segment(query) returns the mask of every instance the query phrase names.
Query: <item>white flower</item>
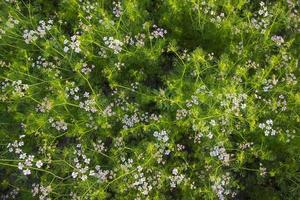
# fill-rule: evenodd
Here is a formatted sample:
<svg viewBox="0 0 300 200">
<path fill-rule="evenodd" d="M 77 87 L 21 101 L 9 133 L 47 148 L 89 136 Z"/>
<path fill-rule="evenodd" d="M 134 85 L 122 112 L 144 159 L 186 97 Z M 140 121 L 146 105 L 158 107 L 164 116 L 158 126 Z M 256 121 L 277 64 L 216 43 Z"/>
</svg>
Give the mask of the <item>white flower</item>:
<svg viewBox="0 0 300 200">
<path fill-rule="evenodd" d="M 24 166 L 24 164 L 20 162 L 18 164 L 18 169 L 22 170 Z"/>
<path fill-rule="evenodd" d="M 36 164 L 37 168 L 41 168 L 43 166 L 43 162 L 40 160 L 36 162 Z"/>
<path fill-rule="evenodd" d="M 72 172 L 72 176 L 74 179 L 78 176 L 78 172 Z"/>
<path fill-rule="evenodd" d="M 82 178 L 80 179 L 84 181 L 87 180 L 87 175 L 83 175 L 80 177 Z"/>
<path fill-rule="evenodd" d="M 209 134 L 206 136 L 210 139 L 214 138 L 213 137 L 213 135 L 210 131 Z"/>
<path fill-rule="evenodd" d="M 210 123 L 212 126 L 216 126 L 216 121 L 215 120 L 211 120 Z"/>
<path fill-rule="evenodd" d="M 23 153 L 18 157 L 21 159 L 25 159 L 27 155 L 25 154 L 27 153 Z"/>
<path fill-rule="evenodd" d="M 30 175 L 31 173 L 31 172 L 28 168 L 24 170 L 23 169 L 23 174 L 26 175 Z"/>
<path fill-rule="evenodd" d="M 65 46 L 64 48 L 64 52 L 68 52 L 69 48 L 70 47 Z"/>
<path fill-rule="evenodd" d="M 259 128 L 264 129 L 265 125 L 264 123 L 259 123 Z"/>
</svg>

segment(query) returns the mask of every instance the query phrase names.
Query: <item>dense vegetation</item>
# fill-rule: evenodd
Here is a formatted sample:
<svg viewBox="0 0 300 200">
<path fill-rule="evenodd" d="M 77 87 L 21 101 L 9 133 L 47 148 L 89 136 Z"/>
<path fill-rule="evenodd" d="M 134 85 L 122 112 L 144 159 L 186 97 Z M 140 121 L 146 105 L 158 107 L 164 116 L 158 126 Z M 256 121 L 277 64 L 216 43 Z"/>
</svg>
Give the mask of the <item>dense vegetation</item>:
<svg viewBox="0 0 300 200">
<path fill-rule="evenodd" d="M 251 0 L 127 0 L 120 1 L 99 0 L 1 0 L 0 6 L 0 199 L 158 199 L 203 200 L 210 199 L 248 199 L 259 200 L 300 199 L 300 140 L 299 130 L 300 114 L 299 69 L 300 41 L 300 2 L 296 0 L 257 1 Z"/>
</svg>

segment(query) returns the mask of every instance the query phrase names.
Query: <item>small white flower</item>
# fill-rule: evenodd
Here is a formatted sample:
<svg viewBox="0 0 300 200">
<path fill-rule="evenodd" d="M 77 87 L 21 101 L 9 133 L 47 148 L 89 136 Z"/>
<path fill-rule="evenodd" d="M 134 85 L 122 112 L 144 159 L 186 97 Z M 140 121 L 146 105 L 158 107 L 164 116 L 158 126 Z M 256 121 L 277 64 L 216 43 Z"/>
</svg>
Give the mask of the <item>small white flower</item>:
<svg viewBox="0 0 300 200">
<path fill-rule="evenodd" d="M 87 180 L 87 175 L 83 175 L 80 177 L 82 178 L 80 179 L 84 181 Z"/>
<path fill-rule="evenodd" d="M 37 168 L 41 168 L 43 166 L 43 162 L 40 160 L 36 162 L 36 164 Z"/>
<path fill-rule="evenodd" d="M 72 172 L 72 176 L 74 179 L 78 176 L 78 172 Z"/>
<path fill-rule="evenodd" d="M 24 164 L 20 162 L 18 164 L 18 169 L 22 170 L 24 166 Z"/>
<path fill-rule="evenodd" d="M 25 159 L 27 155 L 25 154 L 27 153 L 23 153 L 18 157 L 21 159 Z"/>
<path fill-rule="evenodd" d="M 23 169 L 23 174 L 26 175 L 26 176 L 31 174 L 31 172 L 28 168 L 24 170 Z"/>
<path fill-rule="evenodd" d="M 68 52 L 69 48 L 70 47 L 65 46 L 64 48 L 64 52 Z"/>
</svg>

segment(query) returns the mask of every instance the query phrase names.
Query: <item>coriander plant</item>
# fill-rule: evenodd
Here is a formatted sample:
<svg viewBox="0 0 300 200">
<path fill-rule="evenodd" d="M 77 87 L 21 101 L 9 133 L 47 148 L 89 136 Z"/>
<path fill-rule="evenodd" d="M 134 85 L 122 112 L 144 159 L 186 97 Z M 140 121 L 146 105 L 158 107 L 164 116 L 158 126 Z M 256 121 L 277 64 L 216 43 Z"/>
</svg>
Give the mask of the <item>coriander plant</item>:
<svg viewBox="0 0 300 200">
<path fill-rule="evenodd" d="M 173 200 L 248 199 L 259 200 L 300 199 L 300 90 L 299 78 L 300 32 L 300 2 L 296 0 L 257 1 L 243 0 L 18 0 L 1 0 L 0 6 L 0 199 L 37 199 L 41 200 L 60 199 Z"/>
</svg>

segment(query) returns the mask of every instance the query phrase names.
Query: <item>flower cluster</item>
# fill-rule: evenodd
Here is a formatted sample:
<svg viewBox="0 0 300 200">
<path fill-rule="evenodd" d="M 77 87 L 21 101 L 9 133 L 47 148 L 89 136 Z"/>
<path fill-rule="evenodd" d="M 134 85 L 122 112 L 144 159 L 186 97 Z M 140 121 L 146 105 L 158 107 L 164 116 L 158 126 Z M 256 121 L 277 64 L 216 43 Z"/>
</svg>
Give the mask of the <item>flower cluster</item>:
<svg viewBox="0 0 300 200">
<path fill-rule="evenodd" d="M 52 189 L 50 185 L 46 187 L 40 184 L 38 184 L 34 183 L 32 186 L 32 191 L 31 189 L 32 195 L 33 197 L 38 196 L 38 199 L 41 200 L 51 200 L 51 197 L 50 199 L 49 195 L 52 191 Z"/>
<path fill-rule="evenodd" d="M 169 138 L 167 132 L 164 130 L 160 131 L 162 132 L 155 131 L 153 134 L 154 137 L 159 141 L 161 141 L 165 143 L 168 142 Z"/>
<path fill-rule="evenodd" d="M 124 146 L 125 144 L 122 137 L 117 137 L 116 139 L 115 137 L 114 146 L 118 148 L 119 148 Z"/>
<path fill-rule="evenodd" d="M 291 73 L 287 73 L 285 78 L 284 79 L 287 83 L 289 85 L 296 85 L 298 83 L 297 78 L 295 75 L 296 74 Z"/>
<path fill-rule="evenodd" d="M 258 69 L 260 66 L 260 64 L 255 62 L 256 61 L 248 60 L 245 65 L 246 68 L 251 69 Z"/>
<path fill-rule="evenodd" d="M 230 195 L 232 198 L 236 196 L 236 193 L 232 191 L 229 187 L 230 181 L 230 175 L 229 173 L 225 173 L 227 174 L 220 176 L 222 177 L 213 178 L 213 182 L 214 180 L 212 187 L 213 190 L 217 195 L 219 199 L 220 200 L 224 200 L 227 198 L 225 197 Z"/>
<path fill-rule="evenodd" d="M 46 59 L 41 56 L 38 56 L 37 60 L 33 63 L 32 62 L 32 67 L 35 67 L 39 69 L 42 68 L 55 68 L 56 66 L 57 65 L 52 62 L 47 61 Z"/>
<path fill-rule="evenodd" d="M 186 100 L 186 106 L 189 108 L 193 106 L 193 105 L 197 105 L 195 106 L 199 105 L 199 101 L 197 96 L 193 95 L 192 95 L 190 100 Z"/>
<path fill-rule="evenodd" d="M 54 120 L 51 116 L 48 121 L 49 121 L 50 124 L 51 122 L 51 127 L 52 127 L 59 131 L 66 131 L 68 128 L 68 126 L 66 122 L 63 121 L 65 120 L 55 121 Z"/>
<path fill-rule="evenodd" d="M 93 128 L 93 130 L 97 130 L 99 128 L 94 118 L 91 114 L 92 113 L 88 113 L 89 119 L 90 120 L 86 123 L 86 127 L 92 130 Z"/>
<path fill-rule="evenodd" d="M 114 0 L 113 4 L 114 8 L 113 6 L 113 12 L 114 16 L 119 18 L 122 14 L 123 12 L 123 10 L 120 2 L 115 2 Z"/>
<path fill-rule="evenodd" d="M 226 93 L 225 98 L 222 102 L 221 100 L 221 106 L 225 108 L 226 108 L 226 112 L 230 113 L 234 113 L 237 116 L 239 116 L 242 110 L 243 112 L 246 108 L 246 106 L 247 94 L 237 94 L 233 93 L 231 94 L 227 94 Z"/>
<path fill-rule="evenodd" d="M 76 155 L 76 156 L 73 161 L 74 161 L 75 165 L 75 171 L 72 172 L 72 176 L 74 179 L 79 178 L 83 181 L 87 180 L 89 174 L 88 173 L 90 161 L 90 159 L 85 155 L 81 144 L 77 144 L 76 148 L 74 151 L 74 155 Z M 92 175 L 94 175 L 93 172 Z"/>
<path fill-rule="evenodd" d="M 265 135 L 266 136 L 270 136 L 268 135 L 274 136 L 278 133 L 277 132 L 274 128 L 273 130 L 273 120 L 271 119 L 267 119 L 269 120 L 265 120 L 267 121 L 263 123 L 259 123 L 259 128 L 263 130 Z"/>
<path fill-rule="evenodd" d="M 17 25 L 19 24 L 19 20 L 15 19 L 11 16 L 10 15 L 6 23 L 7 27 L 12 28 L 16 27 L 14 26 Z"/>
<path fill-rule="evenodd" d="M 134 182 L 129 186 L 140 192 L 140 194 L 137 194 L 137 198 L 136 199 L 144 198 L 149 195 L 151 191 L 156 188 L 161 181 L 161 174 L 162 173 L 158 172 L 153 173 L 153 170 L 149 169 L 143 169 L 143 167 L 141 166 L 137 166 L 136 169 L 136 173 L 133 174 Z"/>
<path fill-rule="evenodd" d="M 295 136 L 296 131 L 294 130 L 291 131 L 289 130 L 284 131 L 286 132 L 286 136 L 287 136 L 286 142 L 289 143 L 293 138 L 294 140 Z"/>
<path fill-rule="evenodd" d="M 5 194 L 1 194 L 0 199 L 3 200 L 7 200 L 16 199 L 20 191 L 20 190 L 19 188 L 15 188 L 13 189 L 7 193 Z"/>
<path fill-rule="evenodd" d="M 197 96 L 196 95 L 192 95 L 191 98 L 185 101 L 186 102 L 185 107 L 186 105 L 187 109 L 183 108 L 182 109 L 178 109 L 176 112 L 176 120 L 180 120 L 185 118 L 191 113 L 190 110 L 193 106 L 198 106 L 199 104 L 199 100 Z"/>
<path fill-rule="evenodd" d="M 120 158 L 121 162 L 121 169 L 122 169 L 127 172 L 128 170 L 129 172 L 129 169 L 133 167 L 133 159 L 131 158 L 126 159 L 126 158 L 125 156 L 121 156 Z"/>
<path fill-rule="evenodd" d="M 121 40 L 115 39 L 112 37 L 104 37 L 103 40 L 105 45 L 109 48 L 113 50 L 114 54 L 117 54 L 121 52 L 122 50 L 123 42 L 119 41 Z"/>
<path fill-rule="evenodd" d="M 95 151 L 99 152 L 99 153 L 107 151 L 107 149 L 105 147 L 104 142 L 103 144 L 102 140 L 97 140 L 97 142 L 93 143 L 93 148 L 94 146 Z"/>
<path fill-rule="evenodd" d="M 2 39 L 2 34 L 3 36 L 6 32 L 4 29 L 0 28 L 0 39 Z"/>
<path fill-rule="evenodd" d="M 178 111 L 177 109 L 176 116 L 176 120 L 180 120 L 186 117 L 187 117 L 188 113 L 189 113 L 188 110 L 184 109 L 179 109 Z"/>
<path fill-rule="evenodd" d="M 125 64 L 120 62 L 116 62 L 118 63 L 115 63 L 115 67 L 118 68 L 116 69 L 120 71 L 122 67 L 123 68 L 125 65 Z"/>
<path fill-rule="evenodd" d="M 249 142 L 245 143 L 241 143 L 239 146 L 240 149 L 244 150 L 250 148 L 252 146 L 253 146 L 254 143 L 252 142 Z"/>
<path fill-rule="evenodd" d="M 103 111 L 103 113 L 105 116 L 109 116 L 110 117 L 116 114 L 113 110 L 114 104 L 113 102 L 108 105 L 106 107 Z"/>
<path fill-rule="evenodd" d="M 145 44 L 146 35 L 142 33 L 138 33 L 138 34 L 132 37 L 128 36 L 125 37 L 125 41 L 124 41 L 125 43 L 130 45 L 134 45 L 138 47 L 143 47 Z"/>
<path fill-rule="evenodd" d="M 95 65 L 88 66 L 87 62 L 86 64 L 85 62 L 82 66 L 81 71 L 83 74 L 87 74 L 91 72 L 93 68 L 94 70 L 95 66 Z"/>
<path fill-rule="evenodd" d="M 24 30 L 23 37 L 25 39 L 25 43 L 30 44 L 28 43 L 34 42 L 39 38 L 44 38 L 47 32 L 48 31 L 52 28 L 53 22 L 53 20 L 48 20 L 46 23 L 44 20 L 40 20 L 42 21 L 39 21 L 39 25 L 36 30 Z"/>
<path fill-rule="evenodd" d="M 79 200 L 82 198 L 75 193 L 76 192 L 71 191 L 69 197 L 70 195 L 71 200 Z"/>
<path fill-rule="evenodd" d="M 124 115 L 122 119 L 123 127 L 125 129 L 131 128 L 135 126 L 137 124 L 141 122 L 149 122 L 149 120 L 158 121 L 160 117 L 160 116 L 157 115 L 152 113 L 153 114 L 149 114 L 148 112 L 140 114 L 139 115 L 137 111 L 135 111 L 131 116 L 127 114 Z"/>
<path fill-rule="evenodd" d="M 184 174 L 180 174 L 177 169 L 178 168 L 174 168 L 172 171 L 172 176 L 169 177 L 170 181 L 170 187 L 172 188 L 176 188 L 177 186 L 177 185 L 181 184 L 184 179 L 185 179 L 185 175 Z"/>
<path fill-rule="evenodd" d="M 166 30 L 162 28 L 157 27 L 157 25 L 153 25 L 153 29 L 154 29 L 151 33 L 152 38 L 159 38 L 159 37 L 163 38 L 165 35 L 166 33 L 167 35 L 167 30 Z"/>
<path fill-rule="evenodd" d="M 24 145 L 24 141 L 22 140 L 25 136 L 26 135 L 22 135 L 18 138 L 21 140 L 16 140 L 12 143 L 9 143 L 7 146 L 9 152 L 14 153 L 18 156 L 21 161 L 22 159 L 22 161 L 18 163 L 18 169 L 22 171 L 24 175 L 30 175 L 31 173 L 31 172 L 30 168 L 33 167 L 34 157 L 36 156 L 32 155 L 28 155 L 28 154 L 23 152 L 22 148 Z M 37 168 L 41 168 L 43 166 L 43 162 L 41 160 L 37 160 L 35 164 Z"/>
<path fill-rule="evenodd" d="M 262 176 L 266 176 L 267 172 L 267 170 L 263 165 L 262 163 L 259 163 L 259 175 Z"/>
<path fill-rule="evenodd" d="M 185 148 L 185 146 L 181 144 L 177 144 L 176 147 L 177 147 L 177 151 L 183 151 Z"/>
<path fill-rule="evenodd" d="M 271 37 L 271 40 L 276 43 L 277 46 L 281 46 L 284 42 L 284 40 L 282 36 L 275 35 Z"/>
<path fill-rule="evenodd" d="M 72 36 L 70 41 L 66 39 L 64 41 L 64 45 L 65 45 L 63 50 L 67 53 L 70 49 L 74 50 L 74 52 L 79 53 L 81 52 L 80 43 L 80 41 L 78 39 L 78 35 L 74 35 Z"/>
<path fill-rule="evenodd" d="M 139 173 L 134 174 L 135 182 L 130 186 L 134 188 L 135 188 L 139 191 L 144 195 L 148 195 L 149 193 L 153 188 L 147 181 L 147 178 L 145 177 L 143 171 L 142 173 L 143 168 L 141 166 L 137 166 L 137 172 Z"/>
<path fill-rule="evenodd" d="M 16 0 L 4 0 L 8 3 L 16 3 L 18 1 Z"/>
<path fill-rule="evenodd" d="M 14 89 L 13 94 L 15 94 L 21 97 L 22 97 L 26 94 L 25 93 L 29 88 L 30 87 L 26 84 L 24 84 L 23 85 L 22 80 L 16 80 L 18 81 L 14 81 L 12 82 L 12 86 Z"/>
<path fill-rule="evenodd" d="M 134 93 L 138 88 L 139 84 L 138 82 L 134 82 L 130 84 L 131 88 L 131 89 Z"/>
<path fill-rule="evenodd" d="M 199 132 L 200 133 L 196 133 L 194 137 L 194 143 L 198 143 L 198 145 L 201 141 L 201 138 L 204 136 L 203 133 Z"/>
<path fill-rule="evenodd" d="M 9 63 L 4 62 L 6 61 L 0 60 L 0 61 L 0 69 L 1 67 L 4 68 L 8 68 L 12 65 Z"/>
<path fill-rule="evenodd" d="M 210 152 L 210 156 L 215 157 L 216 157 L 220 160 L 221 160 L 224 165 L 229 165 L 230 158 L 230 154 L 227 153 L 225 148 L 223 147 L 215 146 Z"/>
<path fill-rule="evenodd" d="M 93 18 L 93 12 L 95 12 L 98 5 L 98 2 L 83 1 L 82 4 L 82 10 L 88 15 L 85 18 L 90 20 L 91 19 Z"/>
<path fill-rule="evenodd" d="M 44 113 L 50 111 L 52 107 L 52 103 L 49 101 L 47 97 L 45 97 L 41 103 L 37 105 L 36 110 L 38 112 Z"/>
<path fill-rule="evenodd" d="M 4 93 L 6 89 L 10 86 L 10 84 L 8 80 L 5 80 L 1 82 L 0 87 L 1 92 Z"/>
<path fill-rule="evenodd" d="M 279 99 L 277 102 L 277 107 L 280 108 L 280 111 L 286 111 L 287 109 L 287 102 L 284 95 L 280 94 L 282 95 L 279 95 L 278 99 Z"/>
<path fill-rule="evenodd" d="M 98 165 L 96 165 L 95 168 L 95 170 L 90 170 L 89 175 L 90 176 L 97 178 L 97 182 L 100 183 L 102 183 L 110 179 L 113 179 L 115 177 L 115 173 L 114 175 L 113 171 L 109 170 L 105 170 L 101 169 L 102 168 Z"/>
<path fill-rule="evenodd" d="M 225 13 L 221 12 L 220 15 L 216 8 L 211 6 L 207 1 L 201 1 L 201 5 L 197 4 L 196 3 L 193 9 L 193 10 L 198 11 L 200 11 L 206 15 L 212 23 L 216 23 L 218 25 L 225 17 Z"/>
<path fill-rule="evenodd" d="M 103 58 L 107 58 L 107 53 L 105 49 L 103 48 L 102 48 L 98 51 L 98 55 Z"/>
<path fill-rule="evenodd" d="M 165 164 L 165 161 L 163 160 L 163 156 L 168 156 L 171 152 L 171 151 L 168 147 L 169 136 L 165 130 L 163 130 L 159 132 L 157 131 L 154 132 L 153 135 L 159 142 L 160 143 L 155 144 L 156 148 L 158 149 L 156 153 L 155 154 L 156 159 L 157 157 L 157 162 L 160 163 Z"/>
<path fill-rule="evenodd" d="M 273 87 L 277 85 L 278 81 L 279 80 L 274 77 L 276 76 L 273 76 L 272 79 L 264 80 L 263 83 L 263 91 L 265 92 L 269 92 Z"/>
<path fill-rule="evenodd" d="M 136 124 L 140 122 L 140 119 L 137 113 L 135 113 L 131 116 L 130 116 L 126 114 L 124 116 L 122 120 L 123 124 L 124 124 L 123 127 L 125 129 L 131 128 L 132 127 Z"/>
<path fill-rule="evenodd" d="M 261 31 L 261 33 L 264 33 L 270 24 L 270 17 L 272 17 L 272 14 L 268 11 L 267 7 L 264 2 L 261 1 L 260 4 L 260 8 L 258 12 L 254 14 L 254 16 L 251 20 L 252 25 L 256 28 L 256 29 Z"/>
<path fill-rule="evenodd" d="M 85 111 L 94 113 L 97 112 L 96 103 L 97 102 L 93 99 L 88 99 L 84 100 L 85 101 L 79 103 L 79 107 L 85 110 Z"/>
<path fill-rule="evenodd" d="M 66 97 L 69 98 L 71 97 L 75 100 L 79 100 L 79 98 L 80 98 L 78 93 L 80 89 L 78 88 L 80 87 L 76 87 L 72 88 L 67 87 L 65 88 L 66 92 Z M 73 86 L 76 84 L 73 82 L 70 84 Z"/>
</svg>

